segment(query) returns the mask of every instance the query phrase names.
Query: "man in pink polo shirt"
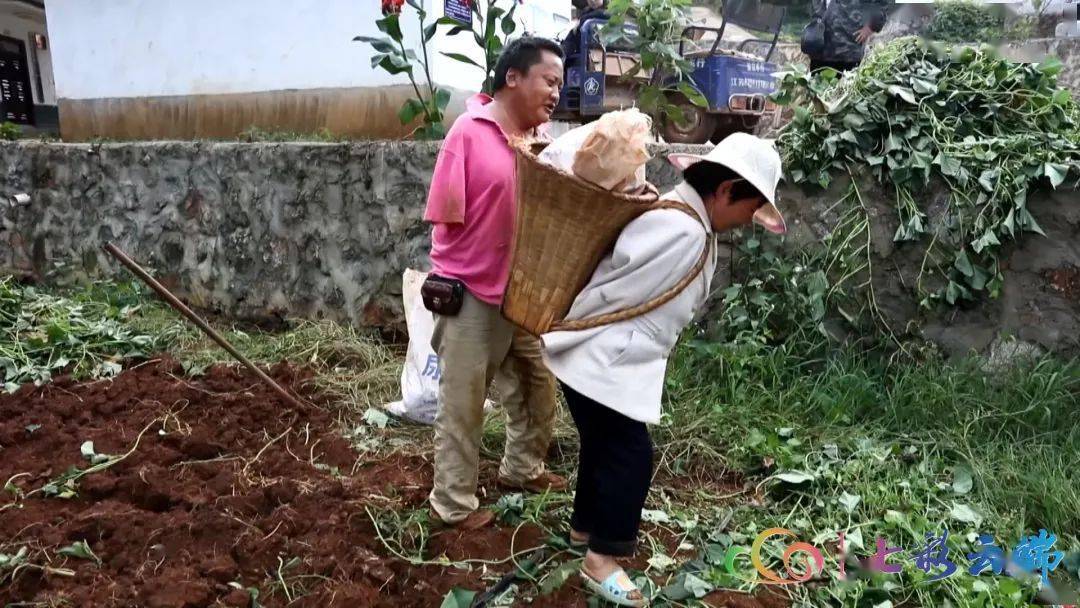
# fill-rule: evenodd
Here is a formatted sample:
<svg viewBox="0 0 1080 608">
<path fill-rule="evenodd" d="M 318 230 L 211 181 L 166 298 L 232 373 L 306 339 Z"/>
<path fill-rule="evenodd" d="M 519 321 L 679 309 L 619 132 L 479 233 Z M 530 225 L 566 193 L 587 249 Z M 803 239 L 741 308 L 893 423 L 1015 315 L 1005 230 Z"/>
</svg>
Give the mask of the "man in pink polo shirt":
<svg viewBox="0 0 1080 608">
<path fill-rule="evenodd" d="M 536 129 L 548 121 L 556 106 L 563 80 L 562 49 L 555 41 L 528 36 L 511 42 L 502 52 L 494 73 L 494 98 L 479 94 L 468 101 L 466 113 L 456 120 L 443 143 L 434 172 L 424 219 L 434 224 L 431 253 L 432 275 L 460 281 L 466 286 L 462 309 L 454 316 L 436 315 L 432 344 L 441 361 L 440 408 L 435 421 L 436 440 L 434 486 L 429 498 L 436 517 L 446 523 L 468 529 L 486 526 L 494 520 L 491 511 L 478 511 L 477 487 L 484 400 L 494 378 L 507 415 L 505 452 L 499 471 L 500 486 L 536 492 L 565 489 L 566 480 L 545 470 L 544 458 L 550 441 L 556 406 L 554 378 L 544 366 L 538 340 L 517 329 L 499 314 L 508 278 L 515 217 L 515 164 L 510 139 L 536 134 Z"/>
</svg>

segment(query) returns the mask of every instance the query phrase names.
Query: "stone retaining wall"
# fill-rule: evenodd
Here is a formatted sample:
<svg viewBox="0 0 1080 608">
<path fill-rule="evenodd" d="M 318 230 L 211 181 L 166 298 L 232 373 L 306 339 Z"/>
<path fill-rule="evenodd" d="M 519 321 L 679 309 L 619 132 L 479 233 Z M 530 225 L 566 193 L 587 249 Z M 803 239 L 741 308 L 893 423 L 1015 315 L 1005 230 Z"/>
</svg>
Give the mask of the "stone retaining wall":
<svg viewBox="0 0 1080 608">
<path fill-rule="evenodd" d="M 401 319 L 401 272 L 408 267 L 425 267 L 430 229 L 421 221 L 424 202 L 438 144 L 407 142 L 377 142 L 342 144 L 258 144 L 166 142 L 98 145 L 25 143 L 0 143 L 0 195 L 31 194 L 29 206 L 0 206 L 0 270 L 41 281 L 60 282 L 126 274 L 100 247 L 110 240 L 155 271 L 162 281 L 195 306 L 239 317 L 292 316 L 333 319 L 364 326 L 392 325 Z M 870 202 L 876 225 L 874 248 L 882 308 L 900 327 L 912 320 L 929 336 L 952 352 L 984 348 L 996 337 L 1008 333 L 1050 349 L 1077 351 L 1080 334 L 1080 194 L 1062 191 L 1031 196 L 1031 209 L 1049 236 L 1028 235 L 1009 257 L 1004 297 L 934 318 L 925 318 L 897 277 L 911 271 L 918 258 L 891 242 L 896 222 L 890 195 L 880 191 Z M 781 194 L 794 230 L 788 246 L 811 247 L 831 228 L 827 211 L 838 193 L 806 193 L 786 188 Z M 665 189 L 677 178 L 658 150 L 649 168 L 650 180 Z M 729 277 L 722 271 L 716 285 L 722 287 Z"/>
</svg>

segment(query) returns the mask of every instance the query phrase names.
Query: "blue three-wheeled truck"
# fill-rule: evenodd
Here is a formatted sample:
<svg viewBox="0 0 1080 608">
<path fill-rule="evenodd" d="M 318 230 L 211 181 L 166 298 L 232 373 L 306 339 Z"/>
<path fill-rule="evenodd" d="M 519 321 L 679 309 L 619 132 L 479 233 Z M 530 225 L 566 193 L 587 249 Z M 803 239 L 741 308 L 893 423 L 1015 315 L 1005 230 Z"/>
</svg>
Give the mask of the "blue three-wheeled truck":
<svg viewBox="0 0 1080 608">
<path fill-rule="evenodd" d="M 684 110 L 683 121 L 662 117 L 658 126 L 663 139 L 672 143 L 703 143 L 710 140 L 716 142 L 732 132 L 753 132 L 763 120 L 774 120 L 779 111 L 768 99 L 778 86 L 773 75 L 779 70 L 770 60 L 777 44 L 786 9 L 765 3 L 732 0 L 725 3 L 721 25 L 717 27 L 690 25 L 683 30 L 678 53 L 693 65 L 688 82 L 709 102 L 707 107 L 694 105 L 671 85 L 668 101 Z M 609 21 L 605 18 L 587 18 L 570 34 L 579 37 L 573 51 L 565 58 L 566 72 L 560 103 L 553 118 L 571 122 L 588 122 L 606 112 L 636 106 L 637 90 L 653 76 L 642 70 L 632 73 L 640 60 L 632 44 L 603 44 L 600 31 Z M 771 38 L 750 38 L 734 44 L 721 42 L 730 25 L 768 34 Z M 621 40 L 630 40 L 637 35 L 636 27 L 628 22 L 623 28 Z M 667 85 L 679 84 L 661 76 L 660 81 Z"/>
</svg>

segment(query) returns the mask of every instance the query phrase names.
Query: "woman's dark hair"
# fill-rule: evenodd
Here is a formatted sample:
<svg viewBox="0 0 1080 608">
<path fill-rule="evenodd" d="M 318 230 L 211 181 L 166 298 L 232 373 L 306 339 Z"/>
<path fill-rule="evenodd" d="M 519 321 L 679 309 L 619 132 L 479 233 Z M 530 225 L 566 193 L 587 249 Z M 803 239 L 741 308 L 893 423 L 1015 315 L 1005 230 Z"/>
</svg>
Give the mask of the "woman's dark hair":
<svg viewBox="0 0 1080 608">
<path fill-rule="evenodd" d="M 513 68 L 523 75 L 526 75 L 530 67 L 541 62 L 543 51 L 551 52 L 563 60 L 564 56 L 563 47 L 553 40 L 541 37 L 526 36 L 511 41 L 502 51 L 496 64 L 493 83 L 493 91 L 498 91 L 505 87 L 507 74 Z"/>
<path fill-rule="evenodd" d="M 741 175 L 727 167 L 713 162 L 703 161 L 696 163 L 683 171 L 683 178 L 697 193 L 703 200 L 714 193 L 722 183 L 729 180 L 742 179 Z M 756 188 L 747 182 L 738 183 L 734 192 L 734 198 L 747 198 L 757 196 L 762 196 Z"/>
</svg>

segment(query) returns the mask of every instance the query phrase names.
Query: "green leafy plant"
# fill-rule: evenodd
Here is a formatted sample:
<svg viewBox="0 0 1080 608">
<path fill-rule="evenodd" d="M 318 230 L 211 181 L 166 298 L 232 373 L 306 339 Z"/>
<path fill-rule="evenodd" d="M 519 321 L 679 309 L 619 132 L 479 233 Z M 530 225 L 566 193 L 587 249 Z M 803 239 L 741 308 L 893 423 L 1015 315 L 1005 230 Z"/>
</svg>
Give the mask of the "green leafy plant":
<svg viewBox="0 0 1080 608">
<path fill-rule="evenodd" d="M 477 594 L 475 591 L 458 588 L 452 588 L 444 598 L 440 608 L 467 608 L 471 606 Z"/>
<path fill-rule="evenodd" d="M 521 520 L 525 507 L 524 497 L 518 493 L 504 495 L 500 498 L 492 510 L 500 520 L 510 523 L 516 523 Z"/>
<path fill-rule="evenodd" d="M 1054 58 L 1038 65 L 1009 62 L 989 48 L 950 47 L 906 37 L 877 50 L 857 72 L 837 82 L 833 73 L 816 79 L 800 68 L 784 75 L 777 101 L 794 107 L 794 118 L 778 138 L 792 182 L 825 189 L 838 177 L 865 175 L 894 190 L 899 224 L 893 241 L 925 246 L 923 265 L 915 286 L 925 306 L 942 299 L 950 304 L 975 298 L 981 292 L 997 297 L 1002 287 L 1001 247 L 1027 233 L 1044 234 L 1027 204 L 1029 192 L 1044 185 L 1057 188 L 1080 174 L 1080 110 L 1069 92 L 1056 86 L 1061 63 Z M 856 231 L 867 230 L 865 207 L 855 179 L 851 191 L 841 202 L 845 211 L 857 211 L 863 218 Z M 931 209 L 931 197 L 920 196 L 932 184 L 945 185 L 946 209 Z M 867 238 L 840 239 L 842 246 L 868 248 Z"/>
<path fill-rule="evenodd" d="M 679 38 L 687 22 L 691 0 L 612 0 L 609 6 L 610 20 L 603 30 L 602 35 L 605 45 L 618 44 L 631 47 L 640 57 L 640 61 L 624 75 L 624 79 L 632 79 L 644 74 L 648 78 L 637 91 L 638 102 L 642 110 L 660 118 L 671 118 L 681 123 L 686 121 L 686 102 L 701 107 L 707 106 L 707 100 L 689 81 L 692 64 L 678 53 Z M 630 23 L 637 24 L 637 34 L 632 36 L 625 35 L 625 26 Z"/>
<path fill-rule="evenodd" d="M 40 492 L 46 496 L 64 499 L 70 499 L 76 497 L 78 493 L 78 483 L 83 477 L 106 470 L 128 458 L 139 446 L 144 435 L 155 425 L 162 424 L 162 432 L 168 419 L 168 416 L 151 421 L 140 432 L 131 448 L 123 454 L 119 455 L 97 454 L 92 441 L 87 441 L 82 444 L 80 451 L 83 457 L 90 462 L 90 466 L 84 469 L 74 466 L 69 467 L 64 473 L 54 478 L 37 490 L 33 490 L 24 496 L 28 497 Z"/>
<path fill-rule="evenodd" d="M 413 49 L 407 49 L 404 44 L 404 36 L 400 21 L 401 11 L 401 0 L 389 0 L 383 3 L 384 16 L 376 22 L 378 29 L 386 35 L 376 37 L 357 35 L 353 40 L 369 44 L 376 52 L 371 60 L 372 67 L 379 67 L 391 75 L 407 74 L 415 96 L 408 99 L 399 110 L 398 117 L 402 125 L 411 125 L 419 116 L 423 123 L 412 132 L 412 136 L 418 139 L 442 139 L 445 135 L 444 114 L 450 100 L 450 91 L 435 86 L 431 76 L 427 45 L 435 37 L 438 22 L 426 23 L 427 14 L 421 0 L 404 0 L 416 11 L 420 33 L 421 59 Z M 417 65 L 421 68 L 423 79 L 423 88 L 417 79 Z"/>
<path fill-rule="evenodd" d="M 64 568 L 54 568 L 33 563 L 32 557 L 41 557 L 40 555 L 32 556 L 27 546 L 22 546 L 16 553 L 6 553 L 0 552 L 0 584 L 5 584 L 15 580 L 22 570 L 33 570 L 52 575 L 73 578 L 77 572 Z"/>
<path fill-rule="evenodd" d="M 121 370 L 120 359 L 146 357 L 158 347 L 154 337 L 136 332 L 124 324 L 125 320 L 139 308 L 135 305 L 82 301 L 42 292 L 32 287 L 19 285 L 10 277 L 0 278 L 0 364 L 7 392 L 13 392 L 21 384 L 29 382 L 40 384 L 50 381 L 54 372 L 67 369 L 76 378 L 113 376 Z"/>
<path fill-rule="evenodd" d="M 948 42 L 966 42 L 970 43 L 995 41 L 1004 37 L 1004 16 L 998 7 L 990 6 L 971 0 L 949 0 L 951 1 L 936 3 L 934 14 L 927 29 L 928 36 L 936 40 Z"/>
<path fill-rule="evenodd" d="M 17 124 L 6 121 L 0 124 L 0 140 L 11 141 L 17 140 L 21 135 L 21 129 Z"/>
<path fill-rule="evenodd" d="M 57 551 L 57 554 L 84 560 L 92 561 L 99 566 L 102 564 L 102 560 L 95 554 L 85 540 L 81 540 L 67 547 L 62 548 Z"/>
<path fill-rule="evenodd" d="M 765 344 L 793 338 L 806 332 L 812 332 L 828 338 L 824 324 L 829 285 L 825 272 L 811 260 L 787 256 L 771 245 L 751 235 L 739 241 L 732 283 L 724 290 L 721 309 L 711 329 L 710 337 L 725 343 L 756 343 Z"/>
<path fill-rule="evenodd" d="M 463 33 L 471 34 L 476 44 L 483 53 L 484 65 L 480 64 L 469 56 L 458 53 L 441 52 L 447 57 L 483 70 L 485 74 L 482 91 L 489 95 L 493 94 L 494 71 L 500 54 L 508 38 L 515 32 L 517 25 L 514 19 L 516 9 L 518 4 L 516 0 L 512 0 L 509 11 L 495 5 L 497 0 L 487 0 L 486 4 L 478 0 L 467 0 L 471 11 L 471 20 L 469 24 L 464 24 L 452 17 L 444 17 L 439 20 L 438 24 L 451 26 L 447 36 L 456 36 Z M 480 11 L 483 3 L 484 10 Z"/>
</svg>

